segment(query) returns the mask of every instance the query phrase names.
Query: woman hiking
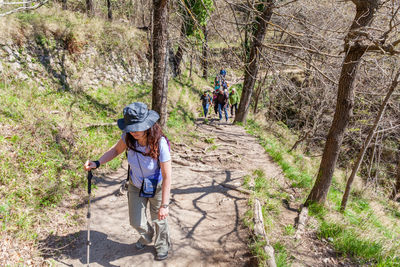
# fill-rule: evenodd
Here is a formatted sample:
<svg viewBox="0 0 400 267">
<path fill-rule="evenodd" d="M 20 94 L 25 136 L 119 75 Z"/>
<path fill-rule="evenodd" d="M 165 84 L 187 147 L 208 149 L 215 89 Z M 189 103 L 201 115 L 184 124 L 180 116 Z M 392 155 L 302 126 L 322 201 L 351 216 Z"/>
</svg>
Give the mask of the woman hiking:
<svg viewBox="0 0 400 267">
<path fill-rule="evenodd" d="M 169 212 L 170 186 L 171 188 L 171 158 L 169 144 L 158 123 L 159 115 L 157 112 L 148 109 L 146 104 L 139 102 L 135 102 L 125 107 L 123 111 L 124 118 L 118 120 L 118 126 L 123 132 L 118 142 L 106 152 L 97 161 L 87 161 L 84 165 L 84 169 L 87 171 L 95 169 L 118 156 L 123 152 L 127 150 L 129 184 L 128 187 L 128 202 L 130 225 L 139 232 L 140 238 L 135 245 L 138 250 L 142 249 L 151 242 L 155 236 L 154 245 L 157 254 L 155 260 L 163 260 L 167 258 L 170 245 L 170 240 L 167 219 Z M 146 208 L 148 201 L 150 205 L 151 222 L 155 225 L 155 231 L 148 221 L 146 215 Z"/>
</svg>

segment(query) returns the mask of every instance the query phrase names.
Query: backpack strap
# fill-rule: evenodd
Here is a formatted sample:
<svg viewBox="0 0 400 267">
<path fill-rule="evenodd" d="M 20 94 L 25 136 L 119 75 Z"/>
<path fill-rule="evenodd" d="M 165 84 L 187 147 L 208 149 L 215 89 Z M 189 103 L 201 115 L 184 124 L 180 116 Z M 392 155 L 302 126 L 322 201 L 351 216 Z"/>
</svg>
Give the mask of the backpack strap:
<svg viewBox="0 0 400 267">
<path fill-rule="evenodd" d="M 127 175 L 126 182 L 129 182 L 130 166 L 129 161 L 128 162 L 128 170 Z M 126 158 L 128 159 L 127 148 L 125 151 Z"/>
<path fill-rule="evenodd" d="M 128 170 L 126 181 L 129 182 L 129 181 L 130 175 L 129 177 L 130 171 L 130 165 L 128 160 Z M 171 150 L 170 143 L 167 137 L 166 136 L 162 136 L 166 139 L 168 146 L 170 152 Z M 139 153 L 143 155 L 144 155 L 144 153 L 135 149 L 133 149 L 134 152 Z M 126 158 L 128 159 L 128 152 L 127 154 L 128 149 L 126 149 L 125 152 Z M 160 169 L 160 162 L 158 158 L 157 161 L 159 167 Z"/>
<path fill-rule="evenodd" d="M 169 151 L 170 153 L 171 151 L 171 146 L 169 141 L 167 137 L 166 136 L 162 136 L 166 139 L 168 145 Z"/>
</svg>

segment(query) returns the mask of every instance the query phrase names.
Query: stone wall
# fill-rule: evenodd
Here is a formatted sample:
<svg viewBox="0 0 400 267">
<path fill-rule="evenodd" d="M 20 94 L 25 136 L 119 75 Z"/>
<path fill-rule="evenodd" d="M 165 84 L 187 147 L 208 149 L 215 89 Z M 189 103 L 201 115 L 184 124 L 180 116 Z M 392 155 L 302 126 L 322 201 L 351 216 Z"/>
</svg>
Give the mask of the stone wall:
<svg viewBox="0 0 400 267">
<path fill-rule="evenodd" d="M 62 44 L 53 40 L 52 44 L 46 44 L 36 41 L 29 42 L 19 45 L 12 43 L 0 43 L 0 76 L 5 77 L 10 80 L 23 81 L 30 83 L 36 83 L 39 88 L 43 89 L 47 86 L 55 86 L 60 90 L 93 88 L 105 86 L 114 86 L 122 84 L 137 83 L 151 80 L 151 68 L 145 57 L 138 54 L 127 55 L 119 54 L 115 50 L 108 54 L 103 54 L 98 51 L 95 46 L 85 46 L 79 53 L 71 54 L 68 50 L 64 49 Z"/>
</svg>

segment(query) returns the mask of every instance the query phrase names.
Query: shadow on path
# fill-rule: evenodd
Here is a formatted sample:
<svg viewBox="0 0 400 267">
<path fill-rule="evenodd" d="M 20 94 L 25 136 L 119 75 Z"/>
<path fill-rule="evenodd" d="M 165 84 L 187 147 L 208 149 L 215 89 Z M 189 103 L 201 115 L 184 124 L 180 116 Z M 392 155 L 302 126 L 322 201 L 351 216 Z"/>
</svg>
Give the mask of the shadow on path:
<svg viewBox="0 0 400 267">
<path fill-rule="evenodd" d="M 218 242 L 222 245 L 227 238 L 232 234 L 236 234 L 237 238 L 242 242 L 246 243 L 246 240 L 242 240 L 239 234 L 238 228 L 240 227 L 240 216 L 239 212 L 238 201 L 245 200 L 247 197 L 238 197 L 231 194 L 232 190 L 222 187 L 214 178 L 211 182 L 211 185 L 203 187 L 191 187 L 182 189 L 180 188 L 176 188 L 171 190 L 172 199 L 175 194 L 184 194 L 203 193 L 196 198 L 192 200 L 193 206 L 202 215 L 200 219 L 195 223 L 193 225 L 186 235 L 186 238 L 192 238 L 197 228 L 202 222 L 207 219 L 208 215 L 207 211 L 204 210 L 197 204 L 205 197 L 210 194 L 221 194 L 229 198 L 234 200 L 235 212 L 235 227 L 228 233 L 219 237 Z M 226 177 L 223 183 L 227 183 L 233 181 L 231 178 L 231 171 L 225 170 Z M 179 218 L 175 218 L 179 220 Z"/>
<path fill-rule="evenodd" d="M 70 259 L 78 259 L 82 265 L 87 265 L 87 250 L 82 248 L 87 246 L 86 242 L 87 238 L 87 231 L 81 231 L 79 232 L 73 233 L 66 236 L 49 235 L 46 239 L 38 241 L 41 249 L 42 255 L 45 258 L 52 258 L 56 261 L 64 264 L 68 266 L 73 266 L 63 262 L 63 258 L 67 257 Z M 154 248 L 151 246 L 145 247 L 145 249 L 138 251 L 133 244 L 124 244 L 110 239 L 107 234 L 92 230 L 90 233 L 90 239 L 91 243 L 90 250 L 90 263 L 97 263 L 102 266 L 110 267 L 119 266 L 110 263 L 121 258 L 149 253 L 154 254 Z M 132 262 L 132 266 L 135 266 L 134 262 Z"/>
</svg>

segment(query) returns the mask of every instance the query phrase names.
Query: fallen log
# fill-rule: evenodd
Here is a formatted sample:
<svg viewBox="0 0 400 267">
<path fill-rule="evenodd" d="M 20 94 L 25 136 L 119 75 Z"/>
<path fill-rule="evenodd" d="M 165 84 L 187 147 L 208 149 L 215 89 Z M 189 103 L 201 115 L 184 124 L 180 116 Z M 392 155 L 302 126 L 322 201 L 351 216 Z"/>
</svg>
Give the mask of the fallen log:
<svg viewBox="0 0 400 267">
<path fill-rule="evenodd" d="M 295 235 L 295 239 L 298 240 L 304 232 L 306 224 L 308 217 L 308 208 L 303 206 L 301 209 L 298 219 L 297 225 L 297 229 Z"/>
<path fill-rule="evenodd" d="M 266 235 L 263 219 L 262 211 L 260 201 L 257 199 L 255 199 L 254 206 L 254 234 L 259 237 L 263 239 L 266 243 L 267 244 L 263 248 L 267 256 L 266 265 L 269 267 L 276 267 L 276 264 L 274 256 L 274 251 L 273 247 L 269 244 L 269 240 Z"/>
</svg>

